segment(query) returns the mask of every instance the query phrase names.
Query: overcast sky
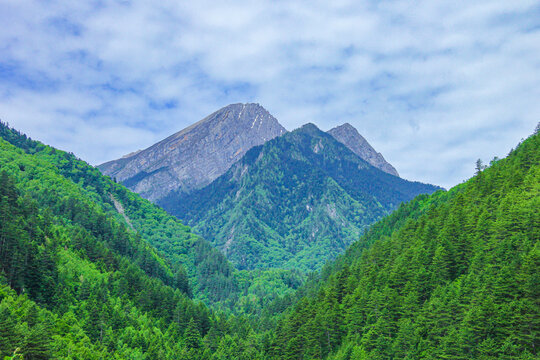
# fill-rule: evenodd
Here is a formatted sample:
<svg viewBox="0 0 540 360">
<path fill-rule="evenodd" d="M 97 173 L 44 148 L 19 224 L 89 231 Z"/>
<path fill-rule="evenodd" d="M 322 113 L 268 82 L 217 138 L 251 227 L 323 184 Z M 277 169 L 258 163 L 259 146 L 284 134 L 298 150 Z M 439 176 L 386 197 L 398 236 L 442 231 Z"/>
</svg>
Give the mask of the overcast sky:
<svg viewBox="0 0 540 360">
<path fill-rule="evenodd" d="M 476 158 L 489 162 L 494 156 L 502 157 L 523 138 L 531 134 L 540 119 L 540 2 L 527 0 L 423 1 L 177 1 L 46 1 L 0 0 L 0 118 L 32 137 L 75 154 L 94 165 L 150 145 L 230 103 L 259 102 L 289 130 L 311 121 L 324 130 L 349 121 L 406 178 L 450 187 L 473 175 Z"/>
</svg>

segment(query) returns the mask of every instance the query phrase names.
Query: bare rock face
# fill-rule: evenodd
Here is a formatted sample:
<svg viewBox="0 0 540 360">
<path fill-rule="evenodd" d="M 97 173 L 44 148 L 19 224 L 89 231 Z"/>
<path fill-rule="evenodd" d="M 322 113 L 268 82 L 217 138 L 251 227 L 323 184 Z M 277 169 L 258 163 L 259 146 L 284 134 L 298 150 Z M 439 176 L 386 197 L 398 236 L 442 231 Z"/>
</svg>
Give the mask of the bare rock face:
<svg viewBox="0 0 540 360">
<path fill-rule="evenodd" d="M 172 191 L 188 192 L 203 187 L 224 173 L 251 148 L 285 133 L 286 131 L 273 116 L 259 104 L 231 104 L 217 111 L 198 122 L 148 148 L 98 166 L 103 173 L 115 178 L 134 191 L 154 202 L 164 197 Z"/>
<path fill-rule="evenodd" d="M 397 170 L 385 160 L 382 154 L 377 152 L 358 132 L 353 126 L 348 123 L 346 123 L 328 131 L 334 138 L 348 147 L 352 151 L 373 166 L 389 174 L 400 177 Z"/>
</svg>

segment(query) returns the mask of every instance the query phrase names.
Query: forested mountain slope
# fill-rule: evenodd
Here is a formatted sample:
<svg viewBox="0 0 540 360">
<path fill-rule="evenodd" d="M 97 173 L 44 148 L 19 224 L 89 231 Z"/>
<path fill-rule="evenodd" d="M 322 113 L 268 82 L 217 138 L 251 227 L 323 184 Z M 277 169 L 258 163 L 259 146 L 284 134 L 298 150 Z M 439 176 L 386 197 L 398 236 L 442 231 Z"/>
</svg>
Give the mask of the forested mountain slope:
<svg viewBox="0 0 540 360">
<path fill-rule="evenodd" d="M 178 359 L 180 355 L 192 358 L 220 352 L 220 347 L 229 351 L 231 346 L 240 346 L 252 332 L 249 321 L 213 312 L 189 297 L 201 299 L 216 307 L 257 314 L 265 303 L 300 286 L 302 275 L 286 271 L 237 272 L 219 252 L 172 216 L 104 176 L 97 170 L 72 155 L 32 140 L 0 123 L 0 355 L 12 355 L 16 348 L 27 359 L 58 358 L 91 358 Z"/>
<path fill-rule="evenodd" d="M 490 166 L 465 183 L 445 192 L 418 197 L 378 223 L 333 264 L 326 269 L 329 275 L 315 295 L 303 298 L 281 322 L 268 346 L 269 357 L 277 359 L 472 359 L 537 359 L 540 342 L 540 188 L 540 137 L 538 133 L 526 140 L 505 159 L 492 162 Z"/>
<path fill-rule="evenodd" d="M 105 218 L 112 218 L 117 223 L 123 223 L 127 228 L 127 233 L 131 228 L 137 231 L 138 235 L 133 232 L 133 236 L 143 238 L 154 246 L 176 266 L 181 264 L 187 271 L 196 292 L 205 294 L 209 300 L 218 301 L 227 297 L 227 292 L 233 291 L 234 285 L 231 276 L 233 269 L 223 256 L 198 236 L 191 233 L 191 229 L 149 202 L 132 193 L 124 187 L 101 175 L 99 171 L 72 155 L 34 141 L 2 124 L 0 128 L 0 137 L 23 150 L 23 152 L 9 148 L 3 149 L 4 157 L 11 153 L 11 157 L 3 159 L 1 166 L 20 171 L 16 173 L 18 185 L 23 186 L 33 198 L 58 198 L 61 194 L 67 202 L 74 202 L 67 195 L 59 192 L 67 188 L 74 189 L 85 202 L 99 209 L 102 214 L 101 222 Z M 53 174 L 59 183 L 45 184 L 46 178 L 35 176 L 24 169 L 29 166 L 48 174 Z M 26 182 L 34 184 L 34 188 L 27 188 Z M 120 214 L 118 210 L 122 211 L 125 217 Z M 26 163 L 30 165 L 20 165 Z"/>
<path fill-rule="evenodd" d="M 242 269 L 278 267 L 308 271 L 320 269 L 326 260 L 331 259 L 343 252 L 350 243 L 356 240 L 367 226 L 396 208 L 401 202 L 409 200 L 420 193 L 431 193 L 439 187 L 415 182 L 410 182 L 382 171 L 372 166 L 330 135 L 321 131 L 314 124 L 308 124 L 299 129 L 276 138 L 250 150 L 223 175 L 207 186 L 190 194 L 180 193 L 173 194 L 159 202 L 166 210 L 184 220 L 206 239 L 224 252 L 229 260 Z"/>
<path fill-rule="evenodd" d="M 100 184 L 87 184 L 83 186 L 62 176 L 53 164 L 59 161 L 75 175 L 79 174 L 81 183 L 87 180 L 80 172 L 89 170 L 69 161 L 70 155 L 28 140 L 3 125 L 1 137 L 8 137 L 26 147 L 28 154 L 0 138 L 0 357 L 19 354 L 27 359 L 69 358 L 90 359 L 116 358 L 149 359 L 171 359 L 201 353 L 204 349 L 202 336 L 219 333 L 233 333 L 233 328 L 248 326 L 212 314 L 206 307 L 191 300 L 188 278 L 179 263 L 173 264 L 159 256 L 155 249 L 126 225 L 120 215 L 105 206 L 93 187 Z"/>
<path fill-rule="evenodd" d="M 264 359 L 437 359 L 537 359 L 540 333 L 540 135 L 531 136 L 504 160 L 495 161 L 471 180 L 448 191 L 419 196 L 373 226 L 336 261 L 325 267 L 320 280 L 311 290 L 303 288 L 301 294 L 309 294 L 285 312 L 275 329 L 265 316 L 255 332 L 250 319 L 217 313 L 190 299 L 190 290 L 207 291 L 203 297 L 221 296 L 200 284 L 198 275 L 191 276 L 195 284 L 191 288 L 182 264 L 195 273 L 203 269 L 219 283 L 248 284 L 257 276 L 280 280 L 274 286 L 295 282 L 290 277 L 274 277 L 272 273 L 233 272 L 231 278 L 218 266 L 199 267 L 196 257 L 202 242 L 174 219 L 108 179 L 72 155 L 35 142 L 2 124 L 0 146 L 0 355 L 15 359 Z M 184 255 L 166 257 L 130 226 L 144 228 L 141 224 L 152 224 L 163 237 L 175 240 L 167 245 L 184 249 L 179 233 L 184 235 L 188 250 Z M 260 284 L 253 287 L 251 307 L 263 298 L 254 296 L 269 290 Z M 284 309 L 287 299 L 271 306 Z M 113 198 L 124 206 L 125 219 Z M 216 254 L 208 244 L 208 254 Z"/>
<path fill-rule="evenodd" d="M 71 183 L 84 198 L 102 211 L 103 215 L 125 225 L 129 231 L 136 232 L 135 236 L 150 244 L 158 250 L 160 255 L 181 272 L 186 272 L 189 279 L 191 293 L 196 298 L 224 309 L 232 309 L 236 312 L 247 312 L 252 313 L 260 311 L 263 305 L 284 294 L 294 291 L 302 282 L 304 276 L 296 271 L 274 270 L 253 273 L 236 271 L 222 254 L 206 241 L 191 232 L 191 229 L 158 207 L 104 176 L 96 169 L 71 154 L 44 145 L 0 123 L 0 137 L 23 150 L 24 154 L 12 159 L 12 168 L 16 170 L 19 162 L 27 162 L 48 170 Z M 41 179 L 29 178 L 29 173 L 19 169 L 20 182 L 32 180 L 42 188 Z M 45 189 L 39 191 L 50 191 Z"/>
</svg>

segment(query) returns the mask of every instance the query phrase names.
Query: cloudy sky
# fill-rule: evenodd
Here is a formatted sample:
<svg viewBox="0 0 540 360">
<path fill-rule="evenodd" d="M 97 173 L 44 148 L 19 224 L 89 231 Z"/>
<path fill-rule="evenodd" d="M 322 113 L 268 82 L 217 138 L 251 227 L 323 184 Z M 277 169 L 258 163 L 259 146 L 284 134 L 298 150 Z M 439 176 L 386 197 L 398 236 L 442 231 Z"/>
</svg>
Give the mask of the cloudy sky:
<svg viewBox="0 0 540 360">
<path fill-rule="evenodd" d="M 398 170 L 403 177 L 450 187 L 473 175 L 476 158 L 487 162 L 495 156 L 502 157 L 523 138 L 532 133 L 540 118 L 540 3 L 536 0 L 414 1 L 200 1 L 54 1 L 0 0 L 0 119 L 35 138 L 74 153 L 94 165 L 150 145 L 230 103 L 258 102 L 270 111 L 289 131 L 309 121 L 326 130 L 345 122 L 353 124 Z"/>
</svg>

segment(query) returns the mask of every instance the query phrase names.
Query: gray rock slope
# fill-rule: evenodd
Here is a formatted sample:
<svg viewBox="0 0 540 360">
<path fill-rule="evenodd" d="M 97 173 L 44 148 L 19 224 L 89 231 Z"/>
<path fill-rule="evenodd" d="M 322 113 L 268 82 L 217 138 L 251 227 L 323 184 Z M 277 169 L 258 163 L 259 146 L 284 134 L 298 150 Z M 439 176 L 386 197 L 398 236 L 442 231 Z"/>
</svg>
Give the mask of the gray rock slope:
<svg viewBox="0 0 540 360">
<path fill-rule="evenodd" d="M 352 151 L 373 166 L 389 174 L 400 177 L 396 169 L 384 159 L 383 155 L 375 150 L 358 132 L 353 126 L 348 123 L 346 123 L 328 131 L 334 138 L 345 145 Z"/>
<path fill-rule="evenodd" d="M 268 111 L 258 104 L 232 104 L 223 108 L 194 124 L 144 150 L 136 152 L 98 166 L 103 173 L 110 176 L 151 201 L 157 201 L 173 191 L 189 192 L 205 186 L 224 173 L 251 148 L 283 134 L 287 131 Z"/>
</svg>

